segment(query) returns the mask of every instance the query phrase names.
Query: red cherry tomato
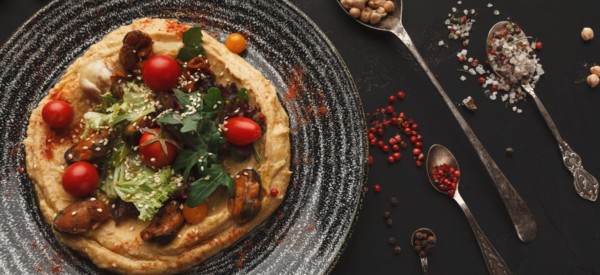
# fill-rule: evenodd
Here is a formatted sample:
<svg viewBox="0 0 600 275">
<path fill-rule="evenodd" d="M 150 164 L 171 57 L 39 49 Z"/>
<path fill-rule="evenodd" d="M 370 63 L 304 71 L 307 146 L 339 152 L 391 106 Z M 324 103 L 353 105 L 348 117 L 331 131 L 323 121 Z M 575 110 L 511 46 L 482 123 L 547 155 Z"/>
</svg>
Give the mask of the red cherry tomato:
<svg viewBox="0 0 600 275">
<path fill-rule="evenodd" d="M 156 168 L 160 168 L 172 164 L 177 156 L 178 150 L 176 146 L 170 142 L 160 138 L 155 134 L 160 132 L 160 129 L 155 128 L 151 131 L 147 131 L 143 133 L 139 143 L 139 148 L 143 163 L 151 167 Z M 166 153 L 165 151 L 161 143 L 164 143 L 166 149 Z"/>
<path fill-rule="evenodd" d="M 42 117 L 46 124 L 55 129 L 62 129 L 67 128 L 71 124 L 73 117 L 73 110 L 69 103 L 65 101 L 61 100 L 51 100 L 42 108 Z"/>
<path fill-rule="evenodd" d="M 234 117 L 226 120 L 226 124 L 225 124 L 223 134 L 227 141 L 235 145 L 245 145 L 250 144 L 260 138 L 262 134 L 262 130 L 260 126 L 253 120 L 245 117 Z"/>
<path fill-rule="evenodd" d="M 98 186 L 99 180 L 99 175 L 96 167 L 89 163 L 84 161 L 80 161 L 72 164 L 67 167 L 64 172 L 62 178 L 62 185 L 64 190 L 68 193 L 74 196 L 79 197 L 83 197 L 88 196 L 95 192 Z"/>
<path fill-rule="evenodd" d="M 155 91 L 167 91 L 173 89 L 178 84 L 181 71 L 179 64 L 173 57 L 166 55 L 154 55 L 145 61 L 142 66 L 142 77 L 145 84 L 151 89 Z"/>
</svg>

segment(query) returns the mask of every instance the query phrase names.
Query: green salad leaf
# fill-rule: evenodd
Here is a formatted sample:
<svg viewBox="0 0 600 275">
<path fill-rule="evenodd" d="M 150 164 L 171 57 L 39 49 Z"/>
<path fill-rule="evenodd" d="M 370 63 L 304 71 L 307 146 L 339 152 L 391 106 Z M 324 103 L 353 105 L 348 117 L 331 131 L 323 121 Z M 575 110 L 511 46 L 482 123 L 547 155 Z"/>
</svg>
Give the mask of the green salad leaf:
<svg viewBox="0 0 600 275">
<path fill-rule="evenodd" d="M 176 58 L 184 62 L 186 62 L 196 57 L 204 55 L 204 50 L 202 42 L 202 38 L 203 36 L 201 27 L 192 27 L 184 32 L 182 39 L 184 46 L 179 51 L 179 52 Z"/>
<path fill-rule="evenodd" d="M 195 180 L 190 185 L 187 203 L 190 207 L 195 206 L 202 202 L 220 186 L 224 186 L 230 190 L 235 187 L 229 175 L 217 162 L 217 149 L 226 142 L 221 133 L 218 121 L 218 114 L 224 106 L 224 100 L 219 88 L 211 87 L 206 94 L 198 93 L 185 93 L 176 89 L 172 92 L 184 108 L 181 112 L 171 111 L 161 114 L 156 121 L 165 127 L 170 128 L 171 132 L 178 133 L 181 147 L 177 157 L 172 166 L 174 170 L 182 173 L 184 181 L 188 181 L 193 174 Z"/>
<path fill-rule="evenodd" d="M 100 188 L 103 191 L 111 198 L 119 197 L 124 201 L 133 203 L 141 214 L 137 217 L 142 221 L 146 221 L 151 219 L 168 199 L 182 181 L 182 177 L 174 175 L 170 168 L 163 168 L 157 171 L 149 167 L 144 165 L 138 155 L 133 153 L 124 143 L 120 143 L 115 150 L 110 156 L 107 163 L 108 174 L 101 183 Z"/>
<path fill-rule="evenodd" d="M 229 193 L 233 195 L 235 193 L 235 189 L 234 183 L 228 173 L 224 170 L 222 166 L 217 164 L 212 164 L 206 172 L 206 176 L 195 181 L 190 184 L 189 189 L 189 196 L 186 202 L 188 207 L 194 207 L 202 202 L 215 191 L 218 187 L 222 186 L 228 189 Z"/>
</svg>

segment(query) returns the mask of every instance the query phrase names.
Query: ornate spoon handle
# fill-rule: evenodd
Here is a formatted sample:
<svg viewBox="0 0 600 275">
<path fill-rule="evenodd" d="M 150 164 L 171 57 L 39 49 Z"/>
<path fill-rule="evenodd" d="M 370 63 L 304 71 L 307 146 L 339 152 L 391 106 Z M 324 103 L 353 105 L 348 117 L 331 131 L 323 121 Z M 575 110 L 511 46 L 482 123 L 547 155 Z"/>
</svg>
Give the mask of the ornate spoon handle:
<svg viewBox="0 0 600 275">
<path fill-rule="evenodd" d="M 420 259 L 422 270 L 422 274 L 424 275 L 428 275 L 428 261 L 427 257 L 420 257 Z"/>
<path fill-rule="evenodd" d="M 487 238 L 479 226 L 474 217 L 472 213 L 465 202 L 462 198 L 457 189 L 454 197 L 455 201 L 459 204 L 464 213 L 467 218 L 475 236 L 481 251 L 487 268 L 489 273 L 493 275 L 506 275 L 511 274 L 510 271 L 502 258 L 491 243 Z"/>
<path fill-rule="evenodd" d="M 495 185 L 506 208 L 520 240 L 526 242 L 533 240 L 537 234 L 537 224 L 531 211 L 521 197 L 508 180 L 486 150 L 447 94 L 417 50 L 410 37 L 401 24 L 391 30 L 405 45 L 410 51 L 427 75 L 448 107 L 477 153 L 482 162 Z"/>
<path fill-rule="evenodd" d="M 596 201 L 598 194 L 599 183 L 596 178 L 586 171 L 583 166 L 580 156 L 574 151 L 570 147 L 562 138 L 558 130 L 549 113 L 541 101 L 537 96 L 533 88 L 528 84 L 522 84 L 523 87 L 533 99 L 547 125 L 557 141 L 561 152 L 564 164 L 574 177 L 574 186 L 577 193 L 583 198 L 592 201 Z"/>
</svg>

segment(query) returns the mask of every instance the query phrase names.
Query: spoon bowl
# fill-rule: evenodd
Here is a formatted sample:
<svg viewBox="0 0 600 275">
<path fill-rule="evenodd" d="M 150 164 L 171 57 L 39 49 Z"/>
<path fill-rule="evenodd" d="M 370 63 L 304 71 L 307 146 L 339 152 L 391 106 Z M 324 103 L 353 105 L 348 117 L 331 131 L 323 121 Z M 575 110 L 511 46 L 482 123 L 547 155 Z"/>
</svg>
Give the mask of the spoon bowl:
<svg viewBox="0 0 600 275">
<path fill-rule="evenodd" d="M 427 228 L 419 228 L 412 233 L 411 240 L 411 244 L 414 249 L 418 254 L 420 259 L 422 271 L 424 275 L 428 273 L 428 261 L 427 254 L 434 248 L 437 241 L 437 237 L 431 229 Z M 418 233 L 423 233 L 429 236 L 433 236 L 432 242 L 428 237 L 425 244 L 418 244 L 419 240 Z M 421 250 L 425 252 L 424 256 L 420 255 Z M 419 245 L 420 251 L 416 250 Z M 422 246 L 425 245 L 425 248 Z"/>
<path fill-rule="evenodd" d="M 390 31 L 400 24 L 402 24 L 402 10 L 403 6 L 402 4 L 402 0 L 391 0 L 394 2 L 395 8 L 392 13 L 388 13 L 386 17 L 384 17 L 378 24 L 374 24 L 365 23 L 359 20 L 355 20 L 364 26 L 373 29 L 381 31 Z M 345 9 L 340 0 L 336 0 L 340 7 L 349 15 L 349 11 Z"/>
<path fill-rule="evenodd" d="M 521 41 L 523 38 L 528 45 L 527 37 L 524 32 L 517 24 L 507 21 L 499 21 L 490 30 L 486 42 L 488 61 L 494 73 L 511 85 L 520 85 L 533 99 L 544 120 L 557 142 L 562 156 L 563 163 L 572 175 L 574 179 L 573 183 L 576 191 L 579 196 L 590 201 L 595 201 L 598 196 L 598 190 L 600 185 L 597 179 L 584 169 L 581 158 L 568 144 L 561 136 L 558 129 L 545 106 L 534 91 L 534 86 L 531 82 L 533 75 L 525 74 L 521 72 L 517 73 L 514 65 L 504 66 L 500 60 L 502 55 L 507 59 L 503 52 L 501 53 L 491 54 L 494 44 L 494 40 L 509 34 L 513 36 L 511 41 Z M 520 47 L 507 47 L 509 56 L 516 55 L 509 51 Z M 535 68 L 531 68 L 531 64 L 528 65 L 530 70 L 524 69 L 534 74 Z M 508 38 L 506 43 L 512 43 Z M 503 68 L 501 72 L 497 71 L 499 68 Z"/>
<path fill-rule="evenodd" d="M 427 155 L 426 166 L 426 170 L 430 183 L 435 190 L 443 194 L 447 194 L 447 192 L 439 188 L 434 182 L 431 176 L 433 171 L 434 167 L 446 164 L 449 166 L 455 167 L 458 170 L 460 170 L 458 163 L 456 159 L 452 153 L 447 148 L 443 146 L 438 144 L 433 144 L 430 148 Z M 458 192 L 458 187 L 459 181 L 456 182 L 456 192 Z"/>
<path fill-rule="evenodd" d="M 458 187 L 458 180 L 456 183 L 456 188 L 454 193 L 449 193 L 443 190 L 440 190 L 434 181 L 433 174 L 434 167 L 445 164 L 449 166 L 454 167 L 460 171 L 457 160 L 451 152 L 445 147 L 439 144 L 435 144 L 430 147 L 427 155 L 426 166 L 427 175 L 430 182 L 434 189 L 450 197 L 456 201 L 464 212 L 478 243 L 487 268 L 490 274 L 494 275 L 507 274 L 511 273 L 501 256 L 496 250 L 491 242 L 487 238 L 482 230 L 476 221 L 474 216 L 461 196 Z"/>
</svg>

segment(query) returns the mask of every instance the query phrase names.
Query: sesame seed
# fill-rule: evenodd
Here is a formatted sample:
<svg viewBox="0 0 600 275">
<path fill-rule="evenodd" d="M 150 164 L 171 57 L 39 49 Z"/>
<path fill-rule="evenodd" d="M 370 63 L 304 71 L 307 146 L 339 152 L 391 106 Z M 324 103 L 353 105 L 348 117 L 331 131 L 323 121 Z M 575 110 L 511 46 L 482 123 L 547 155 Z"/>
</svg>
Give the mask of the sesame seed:
<svg viewBox="0 0 600 275">
<path fill-rule="evenodd" d="M 72 211 L 71 214 L 73 216 L 75 216 L 77 213 L 77 211 Z"/>
<path fill-rule="evenodd" d="M 103 212 L 103 209 L 99 208 L 97 208 L 97 210 L 99 213 Z"/>
<path fill-rule="evenodd" d="M 90 198 L 90 201 L 94 201 L 98 200 L 94 197 Z"/>
</svg>

